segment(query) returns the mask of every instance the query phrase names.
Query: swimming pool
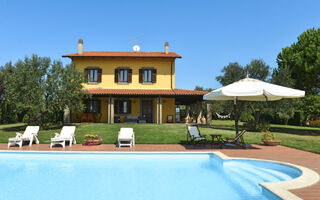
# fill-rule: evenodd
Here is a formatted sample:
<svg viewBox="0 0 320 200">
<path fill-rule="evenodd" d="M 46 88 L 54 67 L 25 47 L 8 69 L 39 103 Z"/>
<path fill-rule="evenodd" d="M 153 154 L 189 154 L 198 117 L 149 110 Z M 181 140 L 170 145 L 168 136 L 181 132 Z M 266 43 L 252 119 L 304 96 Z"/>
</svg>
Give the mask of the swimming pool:
<svg viewBox="0 0 320 200">
<path fill-rule="evenodd" d="M 139 200 L 143 199 L 162 200 L 181 199 L 185 200 L 204 199 L 211 200 L 215 199 L 224 200 L 231 200 L 253 199 L 265 200 L 268 198 L 263 195 L 262 188 L 258 183 L 263 182 L 275 182 L 293 179 L 301 175 L 301 171 L 296 168 L 282 164 L 252 160 L 233 159 L 224 161 L 214 154 L 206 153 L 29 153 L 7 153 L 0 153 L 0 199 L 30 199 L 34 200 L 68 199 L 85 200 L 94 199 L 123 200 L 128 199 Z M 271 195 L 273 199 L 278 199 Z"/>
</svg>

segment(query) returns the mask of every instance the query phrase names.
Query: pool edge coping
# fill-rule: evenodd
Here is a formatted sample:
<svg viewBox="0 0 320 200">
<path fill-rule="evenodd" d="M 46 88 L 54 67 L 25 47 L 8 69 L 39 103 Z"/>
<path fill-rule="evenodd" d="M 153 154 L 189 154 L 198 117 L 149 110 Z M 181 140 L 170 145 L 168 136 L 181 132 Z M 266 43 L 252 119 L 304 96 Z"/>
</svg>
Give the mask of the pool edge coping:
<svg viewBox="0 0 320 200">
<path fill-rule="evenodd" d="M 246 160 L 265 161 L 280 164 L 289 166 L 298 169 L 302 173 L 299 177 L 285 181 L 273 182 L 263 182 L 259 183 L 263 188 L 267 190 L 284 200 L 303 200 L 297 196 L 288 190 L 291 190 L 298 189 L 310 186 L 316 183 L 320 180 L 320 177 L 318 173 L 313 170 L 310 169 L 302 166 L 290 163 L 279 161 L 264 159 L 247 158 L 239 157 L 230 157 L 222 153 L 222 152 L 217 151 L 215 152 L 211 152 L 223 160 Z"/>
<path fill-rule="evenodd" d="M 0 150 L 0 152 L 17 152 L 24 153 L 22 152 L 39 153 L 112 153 L 117 154 L 126 153 L 130 154 L 139 153 L 168 153 L 183 154 L 187 153 L 194 154 L 202 154 L 200 153 L 214 154 L 222 160 L 246 160 L 263 161 L 275 163 L 292 167 L 298 169 L 302 173 L 299 177 L 285 181 L 273 182 L 262 182 L 258 184 L 265 189 L 283 200 L 303 200 L 288 190 L 298 189 L 310 186 L 316 183 L 320 180 L 320 177 L 318 173 L 306 167 L 286 162 L 264 159 L 249 158 L 239 157 L 230 157 L 226 155 L 219 151 L 212 151 L 194 152 L 172 151 L 117 151 L 119 152 L 111 151 L 58 151 L 26 150 L 28 151 L 22 150 Z"/>
</svg>

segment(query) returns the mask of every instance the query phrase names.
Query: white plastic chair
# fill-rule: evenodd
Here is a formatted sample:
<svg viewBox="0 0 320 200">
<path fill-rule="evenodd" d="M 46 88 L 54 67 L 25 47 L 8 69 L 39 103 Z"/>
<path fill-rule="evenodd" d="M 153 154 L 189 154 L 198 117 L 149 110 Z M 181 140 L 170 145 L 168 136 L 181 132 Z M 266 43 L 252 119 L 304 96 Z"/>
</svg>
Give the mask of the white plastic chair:
<svg viewBox="0 0 320 200">
<path fill-rule="evenodd" d="M 23 134 L 17 132 L 15 138 L 9 138 L 8 141 L 8 149 L 11 145 L 15 146 L 14 145 L 18 144 L 21 149 L 22 146 L 24 141 L 29 141 L 29 146 L 32 146 L 34 140 L 37 143 L 35 144 L 39 144 L 39 141 L 37 137 L 39 130 L 40 127 L 38 126 L 27 126 L 26 129 Z"/>
<path fill-rule="evenodd" d="M 121 128 L 118 134 L 118 146 L 119 148 L 123 146 L 127 146 L 131 147 L 135 145 L 135 136 L 132 128 Z"/>
<path fill-rule="evenodd" d="M 53 146 L 58 144 L 63 146 L 64 149 L 66 141 L 69 141 L 69 146 L 72 146 L 72 144 L 76 144 L 75 133 L 76 126 L 64 126 L 62 129 L 60 135 L 59 133 L 55 133 L 55 137 L 50 139 L 52 140 L 51 141 L 50 148 L 54 147 Z"/>
</svg>

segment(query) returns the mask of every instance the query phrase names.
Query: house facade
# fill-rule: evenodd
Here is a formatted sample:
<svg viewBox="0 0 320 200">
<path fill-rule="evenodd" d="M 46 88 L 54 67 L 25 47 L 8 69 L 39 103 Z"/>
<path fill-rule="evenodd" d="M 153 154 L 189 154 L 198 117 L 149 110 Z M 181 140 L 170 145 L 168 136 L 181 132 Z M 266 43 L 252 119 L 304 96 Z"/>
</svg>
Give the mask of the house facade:
<svg viewBox="0 0 320 200">
<path fill-rule="evenodd" d="M 176 122 L 176 105 L 182 105 L 199 104 L 202 100 L 204 92 L 191 90 L 179 89 L 175 88 L 175 61 L 182 57 L 174 52 L 169 52 L 169 44 L 165 42 L 165 50 L 162 52 L 138 52 L 140 51 L 127 52 L 83 51 L 83 40 L 79 39 L 78 44 L 78 53 L 63 55 L 63 57 L 71 58 L 77 70 L 84 73 L 86 81 L 83 87 L 91 94 L 92 98 L 84 100 L 87 109 L 82 113 L 72 113 L 72 122 L 92 122 L 115 123 L 123 122 L 158 123 L 172 123 Z"/>
</svg>

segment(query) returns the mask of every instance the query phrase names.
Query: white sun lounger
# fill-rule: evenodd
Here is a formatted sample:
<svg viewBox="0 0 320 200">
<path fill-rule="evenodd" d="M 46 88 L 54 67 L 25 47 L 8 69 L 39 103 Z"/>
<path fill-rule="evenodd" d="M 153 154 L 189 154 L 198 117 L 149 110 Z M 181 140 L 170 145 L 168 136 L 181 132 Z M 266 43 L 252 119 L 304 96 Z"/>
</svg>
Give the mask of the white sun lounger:
<svg viewBox="0 0 320 200">
<path fill-rule="evenodd" d="M 118 146 L 119 148 L 123 146 L 127 146 L 131 147 L 135 145 L 135 138 L 134 133 L 132 128 L 121 128 L 118 134 Z"/>
<path fill-rule="evenodd" d="M 67 141 L 69 141 L 69 146 L 72 146 L 72 142 L 74 144 L 76 144 L 75 133 L 76 126 L 64 126 L 62 129 L 60 134 L 56 133 L 54 138 L 51 138 L 51 142 L 50 147 L 51 148 L 55 145 L 62 145 L 64 149 L 65 147 L 66 140 Z"/>
<path fill-rule="evenodd" d="M 15 146 L 14 145 L 18 144 L 21 149 L 22 146 L 24 141 L 30 141 L 29 144 L 29 146 L 32 146 L 34 140 L 37 143 L 35 144 L 39 144 L 39 140 L 37 139 L 37 135 L 39 131 L 39 126 L 27 126 L 26 129 L 23 134 L 19 133 L 16 133 L 16 137 L 14 138 L 9 138 L 8 141 L 8 149 L 11 145 Z"/>
</svg>

